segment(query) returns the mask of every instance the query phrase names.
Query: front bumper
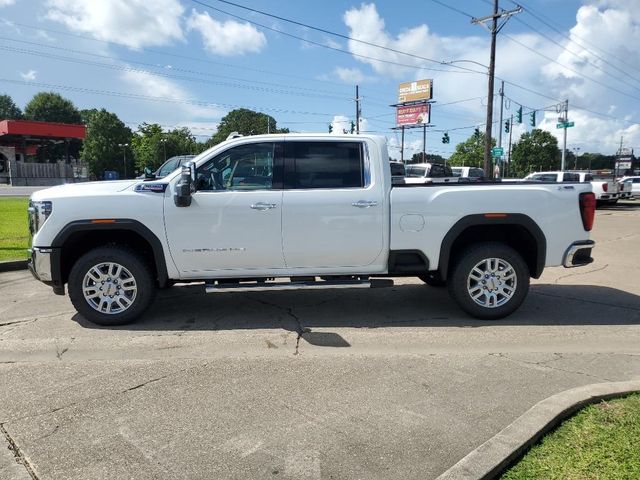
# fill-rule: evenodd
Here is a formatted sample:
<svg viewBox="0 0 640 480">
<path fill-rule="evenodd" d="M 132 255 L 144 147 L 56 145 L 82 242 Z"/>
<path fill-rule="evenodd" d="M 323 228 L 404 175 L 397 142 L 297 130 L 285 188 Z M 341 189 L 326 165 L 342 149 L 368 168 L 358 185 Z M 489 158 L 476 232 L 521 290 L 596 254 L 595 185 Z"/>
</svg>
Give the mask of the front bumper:
<svg viewBox="0 0 640 480">
<path fill-rule="evenodd" d="M 594 260 L 591 256 L 591 251 L 595 246 L 595 242 L 592 240 L 584 240 L 575 242 L 569 246 L 564 255 L 563 260 L 563 266 L 566 268 L 572 268 L 587 265 L 593 262 Z"/>
<path fill-rule="evenodd" d="M 64 296 L 65 292 L 64 284 L 60 281 L 60 275 L 56 273 L 54 266 L 56 263 L 54 256 L 59 253 L 58 249 L 50 248 L 34 247 L 29 250 L 29 259 L 27 265 L 29 270 L 34 278 L 52 287 L 55 294 Z"/>
<path fill-rule="evenodd" d="M 29 250 L 29 256 L 28 267 L 33 276 L 38 280 L 44 282 L 52 282 L 51 260 L 52 248 L 41 248 L 35 247 L 30 249 Z"/>
</svg>

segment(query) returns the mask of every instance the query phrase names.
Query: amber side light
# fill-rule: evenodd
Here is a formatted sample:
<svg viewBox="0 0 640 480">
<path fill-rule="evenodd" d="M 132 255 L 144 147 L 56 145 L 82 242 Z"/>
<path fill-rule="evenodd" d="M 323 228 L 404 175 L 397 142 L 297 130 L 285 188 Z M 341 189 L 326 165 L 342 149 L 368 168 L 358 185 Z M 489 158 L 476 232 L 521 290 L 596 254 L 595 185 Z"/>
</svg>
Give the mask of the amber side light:
<svg viewBox="0 0 640 480">
<path fill-rule="evenodd" d="M 95 219 L 90 221 L 92 222 L 90 223 L 95 224 L 114 223 L 116 223 L 115 219 Z"/>
<path fill-rule="evenodd" d="M 507 214 L 505 213 L 488 213 L 484 214 L 485 219 L 486 218 L 503 218 L 507 217 Z"/>
</svg>

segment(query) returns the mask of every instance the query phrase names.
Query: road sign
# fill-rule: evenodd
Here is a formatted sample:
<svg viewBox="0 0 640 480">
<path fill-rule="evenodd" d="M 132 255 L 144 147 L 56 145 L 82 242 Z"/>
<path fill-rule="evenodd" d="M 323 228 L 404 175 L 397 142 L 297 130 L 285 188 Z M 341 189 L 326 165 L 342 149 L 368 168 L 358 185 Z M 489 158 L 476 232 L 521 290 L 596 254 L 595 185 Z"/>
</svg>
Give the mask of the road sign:
<svg viewBox="0 0 640 480">
<path fill-rule="evenodd" d="M 558 129 L 574 127 L 575 126 L 575 122 L 571 121 L 572 122 L 563 122 L 557 123 L 556 128 Z"/>
<path fill-rule="evenodd" d="M 493 147 L 492 150 L 492 156 L 495 157 L 501 157 L 504 153 L 504 149 L 501 147 Z"/>
</svg>

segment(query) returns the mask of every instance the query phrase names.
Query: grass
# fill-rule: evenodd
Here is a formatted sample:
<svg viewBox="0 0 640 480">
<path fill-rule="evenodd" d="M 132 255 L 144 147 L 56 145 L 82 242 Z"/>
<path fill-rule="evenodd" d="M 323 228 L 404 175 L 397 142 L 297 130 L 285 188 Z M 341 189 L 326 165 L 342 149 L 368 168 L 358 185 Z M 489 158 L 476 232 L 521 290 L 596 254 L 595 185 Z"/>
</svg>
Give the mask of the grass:
<svg viewBox="0 0 640 480">
<path fill-rule="evenodd" d="M 27 217 L 28 198 L 24 197 L 0 197 L 0 261 L 19 260 L 26 259 L 29 240 Z"/>
<path fill-rule="evenodd" d="M 544 438 L 542 442 L 536 446 L 517 464 L 502 476 L 502 480 L 561 480 L 613 480 L 640 479 L 640 394 L 634 394 L 624 398 L 603 402 L 586 407 L 573 417 L 564 422 L 559 428 Z"/>
</svg>

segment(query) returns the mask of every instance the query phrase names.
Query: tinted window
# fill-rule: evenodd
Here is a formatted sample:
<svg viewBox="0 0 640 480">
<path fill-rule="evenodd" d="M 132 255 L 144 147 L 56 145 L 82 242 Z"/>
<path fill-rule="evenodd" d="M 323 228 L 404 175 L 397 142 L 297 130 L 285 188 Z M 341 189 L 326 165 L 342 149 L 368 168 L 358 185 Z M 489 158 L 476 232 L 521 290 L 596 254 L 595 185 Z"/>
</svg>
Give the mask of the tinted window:
<svg viewBox="0 0 640 480">
<path fill-rule="evenodd" d="M 406 167 L 406 176 L 409 177 L 425 177 L 427 173 L 427 167 L 423 166 L 412 166 L 410 165 Z"/>
<path fill-rule="evenodd" d="M 528 179 L 531 181 L 550 182 L 556 182 L 557 178 L 557 174 L 537 174 Z"/>
<path fill-rule="evenodd" d="M 285 187 L 303 189 L 340 188 L 360 188 L 364 186 L 364 164 L 362 152 L 362 144 L 358 142 L 287 142 L 286 147 L 286 154 L 287 160 L 285 176 Z"/>
<path fill-rule="evenodd" d="M 456 177 L 461 177 L 462 175 L 462 169 L 459 167 L 454 167 L 450 170 L 452 170 L 452 175 Z"/>
<path fill-rule="evenodd" d="M 163 177 L 167 175 L 176 169 L 179 165 L 179 158 L 177 157 L 167 161 L 164 165 L 162 165 L 157 174 L 157 177 Z"/>
<path fill-rule="evenodd" d="M 443 177 L 447 176 L 446 171 L 444 165 L 437 164 L 433 164 L 431 167 L 430 173 L 429 177 Z"/>
<path fill-rule="evenodd" d="M 472 168 L 469 172 L 469 177 L 479 178 L 484 177 L 484 171 L 481 169 L 476 168 Z"/>
<path fill-rule="evenodd" d="M 579 175 L 575 173 L 569 173 L 565 172 L 563 175 L 563 182 L 578 182 L 579 180 Z"/>
<path fill-rule="evenodd" d="M 633 183 L 640 183 L 640 178 L 634 178 L 633 181 Z"/>
<path fill-rule="evenodd" d="M 594 180 L 593 176 L 589 174 L 588 173 L 585 177 L 585 182 L 590 182 Z"/>
<path fill-rule="evenodd" d="M 405 168 L 404 164 L 397 162 L 390 162 L 391 174 L 393 176 L 404 176 L 405 174 Z"/>
<path fill-rule="evenodd" d="M 273 188 L 274 168 L 274 158 L 275 144 L 269 142 L 244 145 L 231 148 L 217 155 L 197 169 L 196 182 L 197 190 L 211 191 L 226 190 L 256 190 Z"/>
</svg>

